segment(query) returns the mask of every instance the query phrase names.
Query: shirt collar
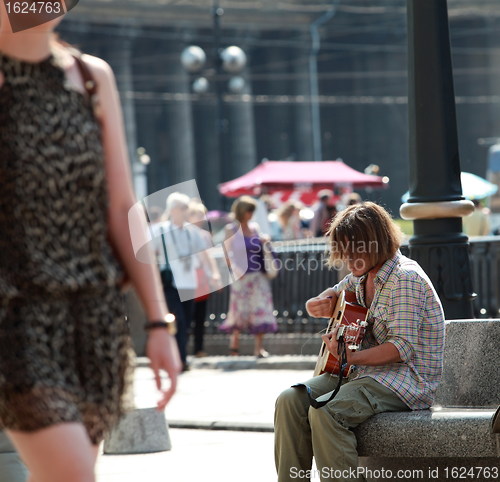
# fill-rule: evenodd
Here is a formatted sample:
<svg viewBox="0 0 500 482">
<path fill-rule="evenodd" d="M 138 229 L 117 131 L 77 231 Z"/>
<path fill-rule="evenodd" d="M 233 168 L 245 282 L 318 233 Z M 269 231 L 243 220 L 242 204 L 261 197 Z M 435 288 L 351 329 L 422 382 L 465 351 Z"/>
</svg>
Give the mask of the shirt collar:
<svg viewBox="0 0 500 482">
<path fill-rule="evenodd" d="M 399 249 L 394 256 L 390 258 L 382 265 L 374 279 L 374 284 L 379 284 L 383 285 L 388 279 L 395 267 L 399 262 L 402 256 Z M 363 283 L 367 276 L 366 274 L 358 278 L 359 283 Z"/>
<path fill-rule="evenodd" d="M 383 285 L 388 279 L 390 275 L 393 271 L 397 264 L 399 263 L 402 256 L 398 249 L 394 256 L 386 261 L 382 266 L 378 272 L 374 280 L 374 283 Z"/>
</svg>

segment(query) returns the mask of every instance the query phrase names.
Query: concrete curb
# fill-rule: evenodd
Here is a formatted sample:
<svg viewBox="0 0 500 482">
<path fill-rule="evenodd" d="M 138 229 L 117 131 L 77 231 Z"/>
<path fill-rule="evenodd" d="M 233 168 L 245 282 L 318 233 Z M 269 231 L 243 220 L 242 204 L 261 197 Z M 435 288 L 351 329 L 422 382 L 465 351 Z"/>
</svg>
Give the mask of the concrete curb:
<svg viewBox="0 0 500 482">
<path fill-rule="evenodd" d="M 207 430 L 230 431 L 258 432 L 269 433 L 274 432 L 273 424 L 267 423 L 238 422 L 210 421 L 175 420 L 168 420 L 168 424 L 169 428 L 188 429 Z"/>
<path fill-rule="evenodd" d="M 311 355 L 306 355 L 302 356 L 296 355 L 285 355 L 281 356 L 270 356 L 267 358 L 257 358 L 253 356 L 240 356 L 236 357 L 226 356 L 211 356 L 200 358 L 191 357 L 188 359 L 191 369 L 208 369 L 231 370 L 257 369 L 280 370 L 309 370 L 313 371 L 315 367 L 317 356 Z M 149 359 L 146 357 L 138 357 L 136 360 L 136 367 L 140 368 L 149 367 Z"/>
</svg>

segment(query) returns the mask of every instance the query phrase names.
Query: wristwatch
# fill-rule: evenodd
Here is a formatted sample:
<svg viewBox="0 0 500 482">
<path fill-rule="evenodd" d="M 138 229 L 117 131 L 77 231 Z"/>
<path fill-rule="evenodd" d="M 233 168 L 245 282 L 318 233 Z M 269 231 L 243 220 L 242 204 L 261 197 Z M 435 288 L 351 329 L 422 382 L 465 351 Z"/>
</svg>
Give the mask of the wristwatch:
<svg viewBox="0 0 500 482">
<path fill-rule="evenodd" d="M 162 328 L 167 330 L 169 334 L 174 335 L 177 333 L 176 318 L 173 313 L 168 313 L 164 318 L 164 320 L 157 320 L 149 321 L 145 323 L 144 328 L 147 331 L 154 329 Z"/>
</svg>

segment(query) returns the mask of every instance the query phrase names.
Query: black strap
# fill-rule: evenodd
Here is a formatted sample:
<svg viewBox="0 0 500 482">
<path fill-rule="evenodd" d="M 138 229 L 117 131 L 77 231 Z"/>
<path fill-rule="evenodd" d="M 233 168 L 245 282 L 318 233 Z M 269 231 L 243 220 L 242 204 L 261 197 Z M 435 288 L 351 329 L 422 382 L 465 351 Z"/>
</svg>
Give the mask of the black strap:
<svg viewBox="0 0 500 482">
<path fill-rule="evenodd" d="M 150 233 L 151 237 L 154 238 L 154 231 L 152 227 L 151 219 L 150 218 L 148 209 L 144 199 L 143 199 L 139 202 L 141 202 L 148 226 Z M 164 234 L 163 227 L 160 227 L 164 254 L 167 267 L 170 269 L 166 247 L 164 238 Z"/>
<path fill-rule="evenodd" d="M 165 259 L 166 267 L 166 269 L 171 271 L 171 267 L 169 261 L 167 251 L 165 240 L 165 234 L 163 228 L 164 227 L 160 227 L 161 235 L 162 242 Z"/>
<path fill-rule="evenodd" d="M 347 364 L 346 346 L 345 341 L 343 336 L 340 336 L 338 340 L 338 351 L 340 362 L 340 367 L 337 385 L 328 399 L 323 401 L 319 401 L 312 396 L 312 391 L 311 387 L 305 384 L 297 384 L 293 386 L 304 386 L 307 392 L 310 404 L 313 408 L 318 409 L 324 406 L 332 400 L 333 400 L 339 391 L 342 385 L 343 379 L 343 372 Z"/>
<path fill-rule="evenodd" d="M 176 234 L 174 237 L 174 230 L 170 228 L 170 236 L 175 246 L 176 252 L 176 256 L 181 259 L 179 245 L 176 238 Z M 189 252 L 188 256 L 192 254 L 192 246 L 190 233 L 188 228 L 183 227 L 185 230 L 187 238 L 188 248 Z"/>
</svg>

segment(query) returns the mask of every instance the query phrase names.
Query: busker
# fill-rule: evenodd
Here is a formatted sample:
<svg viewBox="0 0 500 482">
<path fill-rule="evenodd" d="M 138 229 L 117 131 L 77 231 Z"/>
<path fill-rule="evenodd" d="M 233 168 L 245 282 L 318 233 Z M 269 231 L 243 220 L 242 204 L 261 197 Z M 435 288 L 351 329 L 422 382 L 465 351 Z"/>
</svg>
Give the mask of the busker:
<svg viewBox="0 0 500 482">
<path fill-rule="evenodd" d="M 327 233 L 331 249 L 329 261 L 330 267 L 340 262 L 346 263 L 350 273 L 337 284 L 307 301 L 306 308 L 310 316 L 330 318 L 339 294 L 343 290 L 354 293 L 358 304 L 367 308 L 367 326 L 361 349 L 356 351 L 346 350 L 347 364 L 357 366 L 356 370 L 340 388 L 336 396 L 322 407 L 315 408 L 310 404 L 321 405 L 337 386 L 338 376 L 325 373 L 285 390 L 277 399 L 275 414 L 275 459 L 279 482 L 310 480 L 313 456 L 321 482 L 362 480 L 357 469 L 358 459 L 356 438 L 352 429 L 375 414 L 383 412 L 426 409 L 431 406 L 442 372 L 445 327 L 443 310 L 439 298 L 428 277 L 419 265 L 399 252 L 401 232 L 383 207 L 371 202 L 364 202 L 349 207 L 336 215 Z M 327 349 L 335 358 L 339 357 L 336 330 L 322 337 Z"/>
</svg>

